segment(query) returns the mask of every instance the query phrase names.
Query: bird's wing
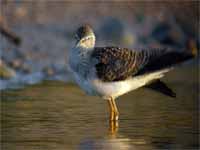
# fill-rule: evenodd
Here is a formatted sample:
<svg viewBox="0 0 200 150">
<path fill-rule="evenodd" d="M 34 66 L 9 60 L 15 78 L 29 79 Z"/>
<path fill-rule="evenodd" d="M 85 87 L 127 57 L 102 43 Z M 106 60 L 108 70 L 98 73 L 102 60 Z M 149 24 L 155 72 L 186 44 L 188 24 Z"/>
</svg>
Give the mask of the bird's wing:
<svg viewBox="0 0 200 150">
<path fill-rule="evenodd" d="M 154 58 L 149 60 L 144 67 L 139 70 L 136 75 L 141 75 L 147 73 L 152 72 L 163 69 L 168 68 L 185 61 L 190 59 L 194 57 L 194 55 L 193 54 L 188 52 L 189 51 L 178 51 L 171 49 L 169 49 L 164 52 L 164 53 L 159 55 L 159 56 L 154 57 Z"/>
<path fill-rule="evenodd" d="M 94 60 L 95 64 L 96 72 L 99 79 L 106 82 L 117 81 L 124 80 L 132 76 L 140 75 L 162 69 L 170 66 L 178 61 L 182 61 L 182 56 L 180 60 L 179 57 L 180 53 L 173 52 L 169 51 L 166 49 L 152 49 L 144 50 L 146 49 L 140 50 L 132 50 L 124 48 L 112 47 L 106 47 L 102 48 L 100 47 L 96 47 L 92 53 L 91 55 L 91 59 Z"/>
<path fill-rule="evenodd" d="M 99 47 L 100 48 L 95 48 L 92 54 L 91 58 L 96 59 L 97 61 L 96 65 L 95 65 L 98 77 L 99 78 L 104 81 L 118 81 L 123 80 L 138 73 L 148 62 L 158 55 L 160 55 L 161 51 L 160 51 L 149 53 L 151 51 L 143 50 L 137 51 L 124 48 L 110 47 L 101 48 Z M 165 50 L 162 51 L 163 53 Z"/>
</svg>

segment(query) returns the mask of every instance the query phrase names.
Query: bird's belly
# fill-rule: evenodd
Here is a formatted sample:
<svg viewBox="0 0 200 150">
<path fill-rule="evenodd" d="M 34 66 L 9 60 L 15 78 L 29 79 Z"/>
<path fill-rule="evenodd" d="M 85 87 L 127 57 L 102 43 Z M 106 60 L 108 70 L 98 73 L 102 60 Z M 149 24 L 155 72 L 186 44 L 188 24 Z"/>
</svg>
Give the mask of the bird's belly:
<svg viewBox="0 0 200 150">
<path fill-rule="evenodd" d="M 95 88 L 96 93 L 106 99 L 111 97 L 113 98 L 117 98 L 117 97 L 126 93 L 130 91 L 138 88 L 144 85 L 143 83 L 139 82 L 136 80 L 134 82 L 130 80 L 121 81 L 115 82 L 108 82 L 108 83 L 97 80 L 93 80 L 92 82 L 91 80 L 94 90 Z"/>
<path fill-rule="evenodd" d="M 90 84 L 91 84 L 93 89 L 95 89 L 96 93 L 106 99 L 107 98 L 111 97 L 116 98 L 119 96 L 131 91 L 139 88 L 147 84 L 151 81 L 157 79 L 158 79 L 164 76 L 164 73 L 169 71 L 169 69 L 165 69 L 167 70 L 162 70 L 148 74 L 141 76 L 139 76 L 132 78 L 127 79 L 122 81 L 110 82 L 103 82 L 97 79 L 96 80 L 92 80 Z"/>
<path fill-rule="evenodd" d="M 77 83 L 87 94 L 91 95 L 95 95 L 103 97 L 105 99 L 112 97 L 112 98 L 116 98 L 126 93 L 139 88 L 145 85 L 151 81 L 163 77 L 164 73 L 168 72 L 171 69 L 167 68 L 169 69 L 165 69 L 154 72 L 147 74 L 146 74 L 132 78 L 127 79 L 122 81 L 108 82 L 104 82 L 100 80 L 97 78 L 85 78 L 79 75 L 75 72 L 73 72 Z"/>
</svg>

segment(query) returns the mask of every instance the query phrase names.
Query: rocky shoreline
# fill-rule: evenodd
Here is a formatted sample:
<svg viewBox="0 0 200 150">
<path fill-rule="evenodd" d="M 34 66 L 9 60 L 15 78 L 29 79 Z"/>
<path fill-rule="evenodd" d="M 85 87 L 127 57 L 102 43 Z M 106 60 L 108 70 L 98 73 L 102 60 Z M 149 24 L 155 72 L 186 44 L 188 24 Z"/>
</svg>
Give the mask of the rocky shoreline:
<svg viewBox="0 0 200 150">
<path fill-rule="evenodd" d="M 77 4 L 66 5 L 66 8 L 70 8 L 72 16 L 66 15 L 62 17 L 61 12 L 68 11 L 60 5 L 59 10 L 53 7 L 52 8 L 56 14 L 56 15 L 61 16 L 57 21 L 55 15 L 54 17 L 46 15 L 48 11 L 47 12 L 46 8 L 42 18 L 38 13 L 38 11 L 32 13 L 37 13 L 35 20 L 31 19 L 29 12 L 30 8 L 28 4 L 27 5 L 23 4 L 14 6 L 15 9 L 11 10 L 9 4 L 5 4 L 6 7 L 4 15 L 0 17 L 0 26 L 2 17 L 6 22 L 6 27 L 15 34 L 19 37 L 17 44 L 12 42 L 1 33 L 0 48 L 0 89 L 15 88 L 26 85 L 38 83 L 44 80 L 51 80 L 72 81 L 72 79 L 67 68 L 68 49 L 72 48 L 74 43 L 73 38 L 74 32 L 78 26 L 86 22 L 79 20 L 76 22 L 73 17 L 84 12 L 88 13 L 86 9 L 77 9 L 78 11 L 73 13 L 74 10 L 69 6 L 77 7 L 81 7 Z M 191 34 L 195 31 L 194 28 L 188 25 L 177 20 L 177 16 L 174 17 L 170 12 L 165 10 L 160 12 L 157 16 L 147 14 L 148 10 L 144 9 L 144 13 L 133 12 L 132 15 L 130 10 L 124 10 L 122 16 L 118 16 L 119 14 L 117 7 L 113 3 L 113 11 L 111 16 L 101 13 L 96 13 L 88 19 L 85 17 L 81 18 L 94 27 L 97 38 L 97 46 L 117 46 L 131 48 L 137 47 L 141 48 L 150 47 L 171 47 L 182 50 L 183 49 L 198 49 L 199 45 L 199 40 L 196 36 Z M 101 12 L 101 8 L 97 8 L 94 12 Z M 68 24 L 70 20 L 73 24 Z M 127 17 L 122 18 L 123 15 Z M 88 7 L 92 7 L 89 4 Z"/>
</svg>

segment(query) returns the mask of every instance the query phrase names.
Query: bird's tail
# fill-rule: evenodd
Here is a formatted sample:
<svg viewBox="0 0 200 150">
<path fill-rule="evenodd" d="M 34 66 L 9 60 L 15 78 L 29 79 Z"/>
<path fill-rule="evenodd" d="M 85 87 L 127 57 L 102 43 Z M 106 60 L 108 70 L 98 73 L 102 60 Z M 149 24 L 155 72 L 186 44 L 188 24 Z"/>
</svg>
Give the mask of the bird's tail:
<svg viewBox="0 0 200 150">
<path fill-rule="evenodd" d="M 175 98 L 176 97 L 176 93 L 170 88 L 167 86 L 167 84 L 162 81 L 158 79 L 159 80 L 155 80 L 149 84 L 143 87 L 150 89 L 151 89 L 158 92 L 171 97 Z"/>
<path fill-rule="evenodd" d="M 180 51 L 176 51 L 172 49 L 168 49 L 170 50 L 164 54 L 153 61 L 151 63 L 147 64 L 147 68 L 148 68 L 147 72 L 153 72 L 157 70 L 161 70 L 165 68 L 171 67 L 184 62 L 189 60 L 195 57 L 196 55 L 197 57 L 198 51 L 197 53 L 197 48 L 192 45 L 190 45 L 194 47 L 186 48 L 189 50 Z"/>
</svg>

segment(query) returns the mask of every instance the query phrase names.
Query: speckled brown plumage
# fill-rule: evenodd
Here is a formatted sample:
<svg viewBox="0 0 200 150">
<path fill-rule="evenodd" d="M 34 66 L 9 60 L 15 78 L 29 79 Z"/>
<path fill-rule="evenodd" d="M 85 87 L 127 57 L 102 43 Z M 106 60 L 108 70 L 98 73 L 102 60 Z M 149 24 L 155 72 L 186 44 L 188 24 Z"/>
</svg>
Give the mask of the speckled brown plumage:
<svg viewBox="0 0 200 150">
<path fill-rule="evenodd" d="M 145 73 L 150 72 L 164 68 L 182 61 L 187 58 L 180 55 L 181 53 L 179 52 L 169 51 L 165 49 L 151 49 L 135 50 L 131 50 L 126 48 L 110 47 L 103 47 L 105 48 L 96 47 L 93 52 L 91 57 L 97 59 L 96 70 L 98 78 L 106 82 L 117 81 L 124 80 L 131 76 L 133 76 L 140 75 Z"/>
<path fill-rule="evenodd" d="M 146 64 L 147 60 L 147 58 L 146 60 L 148 54 L 143 51 L 134 51 L 124 48 L 123 49 L 115 47 L 106 47 L 104 48 L 95 48 L 94 53 L 93 51 L 92 57 L 97 59 L 98 61 L 98 63 L 96 65 L 96 69 L 98 77 L 99 78 L 104 81 L 116 81 L 123 80 L 133 75 L 134 74 L 136 74 L 141 67 Z"/>
</svg>

